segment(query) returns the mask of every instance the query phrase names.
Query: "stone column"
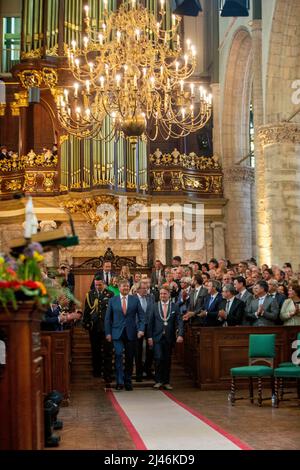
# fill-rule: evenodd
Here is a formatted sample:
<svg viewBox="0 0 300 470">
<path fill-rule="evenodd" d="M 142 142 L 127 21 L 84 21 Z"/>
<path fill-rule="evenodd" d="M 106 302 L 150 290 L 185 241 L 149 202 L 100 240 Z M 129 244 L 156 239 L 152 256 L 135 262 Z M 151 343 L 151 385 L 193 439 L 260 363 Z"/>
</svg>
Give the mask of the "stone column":
<svg viewBox="0 0 300 470">
<path fill-rule="evenodd" d="M 151 225 L 151 229 L 153 234 L 154 234 L 154 262 L 157 258 L 158 259 L 164 264 L 166 264 L 166 239 L 162 236 L 165 232 L 166 228 L 163 223 L 164 222 L 158 221 L 153 221 Z"/>
<path fill-rule="evenodd" d="M 227 209 L 226 232 L 226 256 L 232 262 L 236 262 L 248 259 L 252 256 L 252 232 L 251 209 L 251 189 L 254 179 L 254 170 L 249 167 L 244 167 L 236 165 L 231 168 L 224 169 L 224 178 L 225 198 L 228 199 Z"/>
<path fill-rule="evenodd" d="M 210 226 L 213 232 L 213 257 L 217 259 L 224 258 L 225 256 L 225 229 L 226 225 L 222 222 L 212 222 Z"/>
<path fill-rule="evenodd" d="M 292 262 L 295 271 L 299 271 L 300 257 L 300 136 L 300 124 L 276 123 L 261 127 L 259 133 L 265 164 L 264 180 L 265 184 L 265 224 L 261 232 L 258 247 L 259 257 L 269 264 L 277 264 L 281 265 L 285 262 Z"/>
<path fill-rule="evenodd" d="M 262 20 L 252 20 L 252 38 L 253 60 L 253 107 L 254 117 L 255 139 L 255 189 L 252 191 L 256 201 L 254 205 L 256 210 L 252 212 L 253 214 L 253 227 L 256 227 L 255 233 L 256 239 L 256 244 L 262 244 L 262 239 L 264 236 L 264 228 L 266 223 L 265 214 L 265 192 L 264 173 L 265 173 L 263 152 L 258 134 L 259 127 L 264 123 L 263 83 L 262 74 Z M 265 263 L 268 261 L 260 256 L 262 254 L 259 249 L 257 253 L 253 253 L 253 255 L 257 255 L 259 264 Z"/>
<path fill-rule="evenodd" d="M 182 259 L 183 264 L 185 261 L 185 255 L 184 257 L 185 247 L 183 229 L 183 223 L 181 222 L 175 221 L 177 222 L 171 222 L 171 225 L 173 225 L 173 229 L 172 234 L 173 234 L 172 243 L 172 248 L 173 256 L 180 256 Z"/>
</svg>

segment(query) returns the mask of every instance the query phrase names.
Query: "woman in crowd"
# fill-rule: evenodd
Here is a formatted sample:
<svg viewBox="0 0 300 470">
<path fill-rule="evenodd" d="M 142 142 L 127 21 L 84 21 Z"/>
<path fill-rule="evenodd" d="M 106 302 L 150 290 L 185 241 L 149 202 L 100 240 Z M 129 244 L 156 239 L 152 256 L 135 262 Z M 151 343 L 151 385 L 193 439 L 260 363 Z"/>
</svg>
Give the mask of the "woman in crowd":
<svg viewBox="0 0 300 470">
<path fill-rule="evenodd" d="M 300 325 L 300 286 L 296 284 L 292 284 L 289 288 L 288 293 L 289 298 L 283 303 L 280 315 L 281 320 L 284 322 L 284 326 L 295 326 Z"/>
<path fill-rule="evenodd" d="M 120 272 L 120 278 L 122 278 L 122 280 L 126 280 L 129 281 L 130 285 L 131 288 L 133 284 L 133 277 L 130 272 L 129 266 L 127 265 L 123 265 Z"/>
<path fill-rule="evenodd" d="M 111 278 L 110 286 L 109 284 L 108 289 L 108 291 L 112 292 L 114 295 L 115 296 L 119 295 L 120 293 L 118 286 L 118 278 L 119 277 L 115 276 Z"/>
</svg>

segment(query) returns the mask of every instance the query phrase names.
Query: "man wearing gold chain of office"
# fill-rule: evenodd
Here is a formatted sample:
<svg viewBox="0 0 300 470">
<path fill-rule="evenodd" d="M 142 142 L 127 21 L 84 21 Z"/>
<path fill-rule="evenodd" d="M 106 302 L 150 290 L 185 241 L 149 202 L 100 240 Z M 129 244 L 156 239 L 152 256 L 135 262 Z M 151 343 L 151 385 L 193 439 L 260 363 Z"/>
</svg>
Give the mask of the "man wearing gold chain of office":
<svg viewBox="0 0 300 470">
<path fill-rule="evenodd" d="M 154 348 L 155 374 L 155 383 L 154 388 L 159 389 L 162 387 L 167 390 L 171 390 L 170 379 L 171 360 L 172 352 L 175 342 L 183 343 L 184 325 L 178 305 L 171 302 L 170 297 L 170 288 L 166 285 L 160 289 L 160 300 L 154 306 L 150 315 L 148 326 L 148 342 L 149 346 Z"/>
</svg>

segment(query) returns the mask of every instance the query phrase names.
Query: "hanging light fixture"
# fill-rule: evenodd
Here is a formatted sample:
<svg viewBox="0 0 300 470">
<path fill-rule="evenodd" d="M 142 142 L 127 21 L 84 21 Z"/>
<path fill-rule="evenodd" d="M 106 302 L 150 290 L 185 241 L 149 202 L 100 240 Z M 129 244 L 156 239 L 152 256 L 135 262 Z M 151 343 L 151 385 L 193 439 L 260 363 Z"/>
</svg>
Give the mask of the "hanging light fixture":
<svg viewBox="0 0 300 470">
<path fill-rule="evenodd" d="M 85 32 L 80 45 L 73 41 L 68 48 L 68 67 L 73 79 L 73 85 L 55 92 L 59 120 L 62 127 L 70 133 L 81 138 L 90 138 L 94 137 L 108 141 L 119 136 L 125 136 L 135 141 L 140 135 L 155 141 L 159 136 L 164 139 L 183 137 L 204 127 L 211 117 L 212 97 L 204 87 L 191 81 L 196 65 L 196 49 L 188 39 L 183 46 L 179 33 L 180 17 L 172 14 L 172 23 L 169 29 L 161 29 L 166 16 L 165 0 L 160 0 L 159 20 L 136 0 L 124 1 L 116 12 L 108 14 L 107 1 L 104 0 L 104 11 L 102 25 L 99 30 L 92 29 L 88 6 L 85 6 Z M 110 125 L 106 125 L 109 116 Z"/>
</svg>

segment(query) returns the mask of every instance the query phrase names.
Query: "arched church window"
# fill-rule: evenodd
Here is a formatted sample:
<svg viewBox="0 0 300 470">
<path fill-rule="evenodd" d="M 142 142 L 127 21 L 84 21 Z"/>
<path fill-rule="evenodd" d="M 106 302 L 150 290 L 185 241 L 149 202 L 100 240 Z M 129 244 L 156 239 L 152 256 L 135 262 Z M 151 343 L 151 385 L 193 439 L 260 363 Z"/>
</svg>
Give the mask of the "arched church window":
<svg viewBox="0 0 300 470">
<path fill-rule="evenodd" d="M 249 163 L 252 168 L 256 167 L 255 166 L 255 149 L 254 130 L 254 119 L 253 106 L 251 102 L 250 109 L 249 129 L 249 141 L 250 157 L 250 161 Z"/>
</svg>

